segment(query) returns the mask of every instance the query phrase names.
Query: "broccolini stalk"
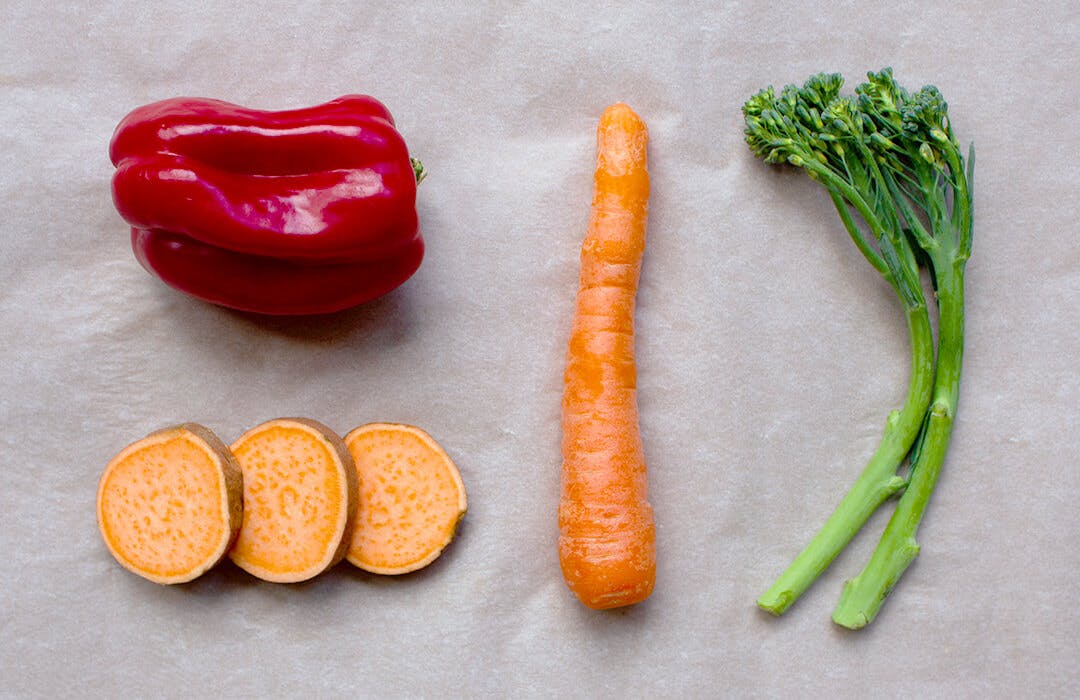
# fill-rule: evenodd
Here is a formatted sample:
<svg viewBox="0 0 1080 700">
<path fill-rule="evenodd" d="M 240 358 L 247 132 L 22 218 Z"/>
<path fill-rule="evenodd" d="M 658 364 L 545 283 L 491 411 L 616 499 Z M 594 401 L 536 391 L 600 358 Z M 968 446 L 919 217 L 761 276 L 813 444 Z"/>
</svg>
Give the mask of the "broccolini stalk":
<svg viewBox="0 0 1080 700">
<path fill-rule="evenodd" d="M 905 487 L 906 481 L 896 474 L 918 435 L 930 400 L 934 374 L 934 350 L 928 312 L 921 285 L 916 258 L 904 228 L 905 215 L 894 200 L 895 177 L 880 168 L 874 143 L 883 139 L 876 125 L 862 116 L 854 99 L 838 96 L 843 79 L 838 75 L 819 74 L 810 78 L 802 88 L 787 85 L 779 95 L 767 87 L 744 104 L 747 141 L 754 153 L 770 163 L 787 163 L 804 169 L 810 177 L 826 188 L 849 235 L 867 260 L 893 287 L 902 302 L 907 319 L 911 345 L 911 374 L 907 397 L 901 409 L 890 414 L 880 443 L 855 483 L 817 534 L 757 602 L 760 607 L 776 615 L 782 614 L 816 580 L 882 503 Z M 861 218 L 869 236 L 858 225 L 852 212 Z"/>
<path fill-rule="evenodd" d="M 912 456 L 909 483 L 869 562 L 860 574 L 846 583 L 832 618 L 836 623 L 856 630 L 870 623 L 905 570 L 920 552 L 914 537 L 940 473 L 956 416 L 963 350 L 964 322 L 964 270 L 971 252 L 973 223 L 972 186 L 974 151 L 970 150 L 966 167 L 947 115 L 947 106 L 937 89 L 929 85 L 902 102 L 897 111 L 881 108 L 881 86 L 893 82 L 890 72 L 869 75 L 870 82 L 859 92 L 865 113 L 888 119 L 893 127 L 900 126 L 885 157 L 892 171 L 894 196 L 903 211 L 912 238 L 924 252 L 931 268 L 939 306 L 938 353 L 933 398 L 920 439 Z"/>
</svg>

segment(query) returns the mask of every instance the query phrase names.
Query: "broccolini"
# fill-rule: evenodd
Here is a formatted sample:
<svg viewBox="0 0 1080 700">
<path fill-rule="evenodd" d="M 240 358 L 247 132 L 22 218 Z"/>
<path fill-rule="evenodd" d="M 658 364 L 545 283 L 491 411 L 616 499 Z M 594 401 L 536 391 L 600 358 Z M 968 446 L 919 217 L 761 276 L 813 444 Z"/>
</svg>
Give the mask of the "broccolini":
<svg viewBox="0 0 1080 700">
<path fill-rule="evenodd" d="M 846 583 L 832 619 L 845 627 L 860 628 L 872 621 L 900 576 L 919 552 L 914 537 L 941 469 L 956 413 L 964 335 L 963 281 L 965 265 L 971 253 L 973 149 L 965 162 L 949 120 L 947 106 L 936 86 L 926 86 L 912 94 L 896 83 L 888 67 L 856 87 L 854 96 L 841 96 L 842 76 L 835 74 L 815 74 L 800 87 L 789 85 L 777 94 L 770 86 L 749 99 L 743 107 L 746 139 L 752 152 L 769 163 L 799 167 L 827 190 L 847 232 L 867 260 L 894 288 L 906 314 L 911 344 L 911 377 L 904 406 L 889 415 L 879 447 L 838 507 L 806 547 L 757 602 L 760 607 L 779 616 L 815 581 L 879 506 L 896 494 L 903 493 L 878 545 L 862 573 Z M 925 268 L 935 291 L 939 320 L 936 357 L 919 268 Z M 905 477 L 902 472 L 906 460 L 911 463 Z"/>
</svg>

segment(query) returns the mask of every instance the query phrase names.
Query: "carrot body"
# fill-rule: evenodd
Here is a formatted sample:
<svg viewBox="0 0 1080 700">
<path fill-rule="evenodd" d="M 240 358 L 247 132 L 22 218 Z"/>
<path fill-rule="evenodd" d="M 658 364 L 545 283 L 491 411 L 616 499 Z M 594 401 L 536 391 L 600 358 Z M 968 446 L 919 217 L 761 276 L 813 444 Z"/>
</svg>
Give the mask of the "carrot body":
<svg viewBox="0 0 1080 700">
<path fill-rule="evenodd" d="M 243 472 L 244 514 L 239 536 L 229 556 L 241 568 L 263 580 L 288 583 L 308 580 L 342 560 L 346 554 L 357 510 L 357 484 L 354 463 L 341 438 L 324 425 L 307 419 L 283 418 L 269 421 L 249 430 L 232 444 L 231 448 Z"/>
<path fill-rule="evenodd" d="M 173 584 L 192 581 L 224 558 L 240 527 L 242 514 L 242 479 L 240 467 L 227 447 L 209 430 L 198 424 L 188 423 L 158 431 L 128 446 L 109 462 L 100 481 L 97 497 L 97 517 L 102 536 L 111 554 L 127 569 L 156 583 Z"/>
<path fill-rule="evenodd" d="M 569 588 L 587 606 L 598 610 L 635 604 L 647 598 L 654 588 L 656 559 L 653 511 L 647 497 L 646 469 L 638 421 L 634 343 L 634 310 L 645 240 L 649 186 L 646 155 L 648 137 L 646 125 L 628 106 L 618 103 L 606 109 L 599 122 L 595 190 L 588 229 L 582 248 L 580 281 L 567 358 L 562 409 L 562 489 L 559 510 L 559 551 L 561 570 Z"/>
<path fill-rule="evenodd" d="M 347 558 L 355 566 L 376 574 L 404 574 L 423 568 L 436 559 L 455 536 L 457 526 L 467 510 L 466 492 L 459 472 L 450 457 L 425 431 L 410 425 L 376 423 L 358 427 L 346 435 L 345 442 L 355 460 L 358 477 L 359 514 Z"/>
</svg>

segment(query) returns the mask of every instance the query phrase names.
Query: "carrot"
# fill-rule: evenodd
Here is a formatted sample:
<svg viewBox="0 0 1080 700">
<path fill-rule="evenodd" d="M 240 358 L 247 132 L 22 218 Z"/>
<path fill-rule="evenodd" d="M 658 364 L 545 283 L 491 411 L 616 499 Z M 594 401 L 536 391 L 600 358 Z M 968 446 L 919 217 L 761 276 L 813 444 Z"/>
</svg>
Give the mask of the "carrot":
<svg viewBox="0 0 1080 700">
<path fill-rule="evenodd" d="M 224 558 L 239 530 L 242 516 L 242 479 L 240 467 L 225 444 L 208 429 L 195 423 L 186 423 L 155 432 L 129 445 L 108 463 L 100 480 L 96 501 L 97 519 L 102 536 L 109 551 L 118 562 L 133 573 L 160 584 L 184 583 L 197 578 Z"/>
<path fill-rule="evenodd" d="M 297 582 L 310 579 L 342 560 L 346 553 L 357 510 L 355 466 L 341 438 L 324 425 L 307 419 L 281 418 L 264 423 L 246 432 L 230 446 L 244 474 L 244 515 L 241 531 L 229 556 L 239 567 L 264 580 L 276 582 Z"/>
<path fill-rule="evenodd" d="M 346 436 L 345 441 L 355 462 L 358 474 L 360 513 L 347 557 L 350 562 L 361 569 L 378 574 L 403 574 L 423 568 L 436 559 L 455 536 L 457 526 L 467 510 L 466 494 L 459 471 L 447 453 L 423 430 L 409 425 L 376 423 L 357 427 Z"/>
<path fill-rule="evenodd" d="M 562 409 L 562 488 L 559 509 L 559 554 L 562 573 L 570 590 L 589 608 L 604 609 L 634 604 L 650 596 L 655 582 L 655 529 L 652 509 L 647 498 L 646 468 L 638 422 L 633 314 L 645 241 L 649 182 L 646 165 L 647 126 L 626 104 L 615 104 L 605 111 L 599 122 L 595 188 L 590 220 L 581 253 L 580 281 L 566 363 Z"/>
</svg>

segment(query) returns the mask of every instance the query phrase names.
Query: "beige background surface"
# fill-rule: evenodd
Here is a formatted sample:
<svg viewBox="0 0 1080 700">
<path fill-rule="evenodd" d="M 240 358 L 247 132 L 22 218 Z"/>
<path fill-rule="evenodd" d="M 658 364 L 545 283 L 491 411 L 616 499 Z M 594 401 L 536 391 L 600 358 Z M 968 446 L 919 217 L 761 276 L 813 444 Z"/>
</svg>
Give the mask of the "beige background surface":
<svg viewBox="0 0 1080 700">
<path fill-rule="evenodd" d="M 363 697 L 1063 697 L 1078 694 L 1080 539 L 1076 352 L 1080 343 L 1076 114 L 1080 11 L 1071 2 L 1021 3 L 477 3 L 48 3 L 8 0 L 0 8 L 0 464 L 0 556 L 6 564 L 0 606 L 0 695 L 18 697 L 358 696 Z M 924 549 L 871 629 L 853 635 L 828 621 L 842 582 L 860 569 L 887 517 L 881 513 L 798 605 L 779 621 L 757 611 L 752 601 L 820 523 L 868 457 L 908 381 L 905 327 L 890 290 L 857 255 L 819 187 L 755 161 L 742 142 L 740 105 L 763 85 L 799 82 L 818 69 L 843 72 L 850 83 L 887 64 L 909 88 L 934 81 L 948 98 L 959 136 L 977 145 L 975 254 L 968 268 L 968 346 L 959 420 L 945 469 L 919 537 Z M 166 289 L 137 266 L 110 200 L 107 143 L 116 122 L 134 106 L 174 95 L 202 95 L 270 109 L 313 104 L 350 92 L 373 93 L 389 105 L 412 148 L 432 172 L 418 199 L 429 252 L 419 273 L 399 291 L 355 311 L 320 319 L 262 320 L 204 305 Z M 262 419 L 299 413 L 343 431 L 372 420 L 406 421 L 427 428 L 459 463 L 472 507 L 454 546 L 428 570 L 395 581 L 340 568 L 304 586 L 264 585 L 228 564 L 192 585 L 163 589 L 128 574 L 110 559 L 94 526 L 93 491 L 104 463 L 127 443 L 162 425 L 198 419 L 228 441 Z M 595 118 L 616 99 L 630 102 L 650 124 L 654 197 L 638 315 L 641 416 L 659 537 L 658 589 L 646 605 L 607 615 L 583 610 L 565 590 L 556 562 L 560 376 L 591 185 Z"/>
</svg>

